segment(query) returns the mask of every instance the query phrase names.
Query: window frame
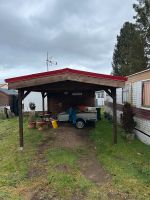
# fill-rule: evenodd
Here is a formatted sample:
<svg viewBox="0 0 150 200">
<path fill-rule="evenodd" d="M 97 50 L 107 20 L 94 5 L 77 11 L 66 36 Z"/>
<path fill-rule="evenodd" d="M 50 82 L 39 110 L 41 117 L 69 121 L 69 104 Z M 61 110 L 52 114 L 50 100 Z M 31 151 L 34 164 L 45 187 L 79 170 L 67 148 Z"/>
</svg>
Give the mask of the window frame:
<svg viewBox="0 0 150 200">
<path fill-rule="evenodd" d="M 100 93 L 97 93 L 97 98 L 100 99 L 101 97 Z"/>
<path fill-rule="evenodd" d="M 150 82 L 150 79 L 148 79 L 143 81 L 142 80 L 142 84 L 141 97 L 141 104 L 143 105 L 140 105 L 144 108 L 150 109 L 150 104 L 149 106 L 145 105 L 144 104 L 143 92 L 144 86 L 145 81 L 146 82 Z"/>
<path fill-rule="evenodd" d="M 129 97 L 130 88 L 129 90 L 130 86 L 130 84 L 128 84 L 130 83 L 126 84 L 124 88 L 122 88 L 122 104 L 127 103 L 129 103 L 130 102 Z M 124 94 L 126 94 L 126 99 L 127 97 L 127 92 L 128 94 L 128 101 L 124 101 Z M 127 91 L 124 90 L 125 88 L 126 90 Z M 129 88 L 126 88 L 127 87 Z"/>
</svg>

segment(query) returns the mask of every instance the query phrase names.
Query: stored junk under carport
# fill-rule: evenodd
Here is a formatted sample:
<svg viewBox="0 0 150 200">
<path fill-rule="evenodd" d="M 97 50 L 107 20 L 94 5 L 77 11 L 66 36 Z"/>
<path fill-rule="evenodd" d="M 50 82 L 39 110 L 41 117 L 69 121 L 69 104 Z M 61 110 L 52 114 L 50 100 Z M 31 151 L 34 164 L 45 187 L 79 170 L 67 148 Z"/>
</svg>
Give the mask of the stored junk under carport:
<svg viewBox="0 0 150 200">
<path fill-rule="evenodd" d="M 34 74 L 23 76 L 7 79 L 5 80 L 8 84 L 9 89 L 17 89 L 18 93 L 19 103 L 18 101 L 19 109 L 19 129 L 20 143 L 20 147 L 23 147 L 24 143 L 23 138 L 23 123 L 22 104 L 22 100 L 32 91 L 41 92 L 43 101 L 42 103 L 43 107 L 43 115 L 45 110 L 44 105 L 44 101 L 45 97 L 48 97 L 48 111 L 57 113 L 61 111 L 67 107 L 69 103 L 77 103 L 79 100 L 79 96 L 75 94 L 83 93 L 83 97 L 89 96 L 87 98 L 80 98 L 80 104 L 87 104 L 90 106 L 94 106 L 93 96 L 96 90 L 97 91 L 103 90 L 113 98 L 113 143 L 117 143 L 117 128 L 116 105 L 116 88 L 124 87 L 125 82 L 127 78 L 90 72 L 83 71 L 66 68 L 63 69 Z M 71 98 L 65 98 L 65 95 L 69 95 Z M 60 105 L 61 101 L 62 100 L 64 104 Z"/>
</svg>

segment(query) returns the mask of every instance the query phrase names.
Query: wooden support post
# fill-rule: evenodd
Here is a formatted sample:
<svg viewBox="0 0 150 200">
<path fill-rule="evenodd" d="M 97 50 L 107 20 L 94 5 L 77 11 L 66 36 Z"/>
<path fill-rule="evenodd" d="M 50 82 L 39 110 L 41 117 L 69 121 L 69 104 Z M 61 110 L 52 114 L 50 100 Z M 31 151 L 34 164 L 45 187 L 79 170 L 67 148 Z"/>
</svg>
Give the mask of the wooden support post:
<svg viewBox="0 0 150 200">
<path fill-rule="evenodd" d="M 111 90 L 113 101 L 113 144 L 117 144 L 117 113 L 116 98 L 116 88 L 115 88 L 111 89 Z"/>
<path fill-rule="evenodd" d="M 19 116 L 19 138 L 20 148 L 22 149 L 24 145 L 23 132 L 23 119 L 22 106 L 22 102 L 24 91 L 20 89 L 18 91 L 18 102 Z"/>
<path fill-rule="evenodd" d="M 45 96 L 45 92 L 40 93 L 42 94 L 42 106 L 43 116 L 44 118 L 45 111 L 45 107 L 44 103 L 45 101 L 44 100 Z"/>
<path fill-rule="evenodd" d="M 47 110 L 49 113 L 49 109 L 48 105 L 49 105 L 48 101 L 49 97 L 48 96 L 48 92 L 47 94 Z"/>
</svg>

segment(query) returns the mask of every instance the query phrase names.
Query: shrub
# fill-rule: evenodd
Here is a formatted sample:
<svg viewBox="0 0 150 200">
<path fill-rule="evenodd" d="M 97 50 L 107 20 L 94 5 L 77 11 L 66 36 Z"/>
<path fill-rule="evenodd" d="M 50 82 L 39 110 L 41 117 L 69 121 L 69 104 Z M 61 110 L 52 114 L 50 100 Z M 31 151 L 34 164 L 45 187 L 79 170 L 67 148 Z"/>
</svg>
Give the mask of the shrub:
<svg viewBox="0 0 150 200">
<path fill-rule="evenodd" d="M 133 132 L 134 127 L 135 129 L 136 123 L 134 120 L 134 115 L 131 105 L 129 103 L 125 103 L 123 107 L 123 114 L 121 116 L 121 123 L 122 127 L 125 131 L 127 134 L 132 134 Z"/>
<path fill-rule="evenodd" d="M 106 112 L 104 112 L 104 118 L 107 119 L 108 113 Z"/>
<path fill-rule="evenodd" d="M 104 112 L 104 118 L 110 121 L 112 121 L 112 115 L 110 113 Z"/>
</svg>

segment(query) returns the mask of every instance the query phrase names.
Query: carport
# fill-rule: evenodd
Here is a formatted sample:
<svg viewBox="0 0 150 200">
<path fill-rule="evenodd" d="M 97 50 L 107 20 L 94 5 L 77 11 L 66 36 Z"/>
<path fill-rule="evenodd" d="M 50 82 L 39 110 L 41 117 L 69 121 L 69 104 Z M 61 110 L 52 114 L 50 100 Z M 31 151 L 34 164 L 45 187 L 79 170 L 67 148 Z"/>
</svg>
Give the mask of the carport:
<svg viewBox="0 0 150 200">
<path fill-rule="evenodd" d="M 66 68 L 57 70 L 40 73 L 23 76 L 11 78 L 5 80 L 8 84 L 8 89 L 14 89 L 18 90 L 18 96 L 19 118 L 19 136 L 20 146 L 22 149 L 24 145 L 23 130 L 23 115 L 22 108 L 23 110 L 22 102 L 29 93 L 33 91 L 42 93 L 42 98 L 43 116 L 45 111 L 44 105 L 44 101 L 45 97 L 49 97 L 55 94 L 61 96 L 65 94 L 72 93 L 85 93 L 86 95 L 90 95 L 97 91 L 104 90 L 108 95 L 112 97 L 113 101 L 113 129 L 112 140 L 113 144 L 117 144 L 117 129 L 116 96 L 116 88 L 123 88 L 127 79 L 127 78 L 123 77 L 101 74 L 95 73 Z"/>
</svg>

